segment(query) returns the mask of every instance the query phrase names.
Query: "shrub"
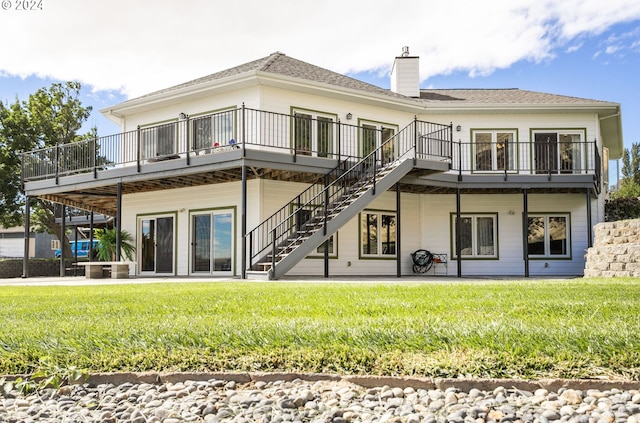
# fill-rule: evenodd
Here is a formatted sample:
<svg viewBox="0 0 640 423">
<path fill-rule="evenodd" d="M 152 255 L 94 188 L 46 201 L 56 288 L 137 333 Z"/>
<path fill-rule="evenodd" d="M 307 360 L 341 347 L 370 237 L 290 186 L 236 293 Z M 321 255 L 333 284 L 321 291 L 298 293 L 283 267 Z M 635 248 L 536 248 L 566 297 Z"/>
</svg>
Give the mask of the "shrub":
<svg viewBox="0 0 640 423">
<path fill-rule="evenodd" d="M 115 260 L 116 254 L 116 247 L 117 229 L 96 229 L 96 237 L 98 241 L 96 248 L 98 259 L 102 261 L 111 261 Z M 135 248 L 132 243 L 133 239 L 132 235 L 126 231 L 121 231 L 121 253 L 123 253 L 128 260 L 133 260 L 133 253 L 135 252 Z"/>
<path fill-rule="evenodd" d="M 640 199 L 636 198 L 614 198 L 616 199 L 608 200 L 605 204 L 605 221 L 609 222 L 621 220 L 640 218 Z"/>
</svg>

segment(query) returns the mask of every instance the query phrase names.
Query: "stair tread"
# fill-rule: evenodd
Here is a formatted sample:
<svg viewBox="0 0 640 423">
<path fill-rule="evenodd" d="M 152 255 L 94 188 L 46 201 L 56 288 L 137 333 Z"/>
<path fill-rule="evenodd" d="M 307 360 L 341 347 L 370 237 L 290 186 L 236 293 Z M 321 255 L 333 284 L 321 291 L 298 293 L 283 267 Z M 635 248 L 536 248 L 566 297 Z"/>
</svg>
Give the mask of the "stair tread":
<svg viewBox="0 0 640 423">
<path fill-rule="evenodd" d="M 328 223 L 350 207 L 359 199 L 364 195 L 373 189 L 374 184 L 387 176 L 396 168 L 400 161 L 396 161 L 377 168 L 375 173 L 369 173 L 361 174 L 359 178 L 352 181 L 343 179 L 338 189 L 334 191 L 330 191 L 330 195 L 338 198 L 327 205 L 325 209 L 316 213 L 307 220 L 300 229 L 295 231 L 295 236 L 288 238 L 277 247 L 277 251 L 275 255 L 275 267 L 287 257 L 291 255 L 300 247 Z M 274 258 L 273 253 L 269 253 L 261 260 L 250 267 L 263 270 L 256 270 L 264 273 L 273 272 Z M 365 163 L 361 160 L 360 164 Z"/>
</svg>

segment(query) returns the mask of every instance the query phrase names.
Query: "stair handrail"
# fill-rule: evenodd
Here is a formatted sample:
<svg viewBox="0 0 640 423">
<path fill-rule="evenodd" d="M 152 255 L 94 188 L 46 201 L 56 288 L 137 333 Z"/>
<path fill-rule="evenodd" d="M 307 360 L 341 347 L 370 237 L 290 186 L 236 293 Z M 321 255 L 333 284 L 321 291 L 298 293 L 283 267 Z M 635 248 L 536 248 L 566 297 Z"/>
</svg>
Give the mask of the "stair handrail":
<svg viewBox="0 0 640 423">
<path fill-rule="evenodd" d="M 264 220 L 257 226 L 245 235 L 249 240 L 249 268 L 251 268 L 253 263 L 254 258 L 262 254 L 265 250 L 271 246 L 271 241 L 263 243 L 256 253 L 253 253 L 253 241 L 257 238 L 262 226 L 267 226 L 267 231 L 270 232 L 280 224 L 276 223 L 271 229 L 268 224 L 273 220 L 277 220 L 277 222 L 288 219 L 291 214 L 299 213 L 301 209 L 300 205 L 304 197 L 305 204 L 310 204 L 306 199 L 311 195 L 315 198 L 318 196 L 310 193 L 316 190 L 323 191 L 326 179 L 337 178 L 337 174 L 344 172 L 345 164 L 356 159 L 350 156 L 344 157 L 338 162 L 338 165 L 321 177 L 314 183 L 292 199 L 282 207 Z M 285 212 L 293 206 L 295 211 L 293 212 Z M 286 218 L 278 217 L 286 213 Z"/>
<path fill-rule="evenodd" d="M 313 219 L 322 218 L 322 227 L 326 228 L 328 210 L 326 206 L 344 194 L 354 181 L 362 181 L 369 177 L 372 178 L 374 195 L 378 171 L 378 161 L 381 165 L 380 170 L 400 161 L 413 151 L 414 164 L 418 157 L 418 142 L 423 136 L 418 129 L 419 124 L 435 125 L 440 128 L 435 132 L 443 133 L 448 136 L 438 139 L 447 143 L 448 158 L 451 159 L 451 130 L 452 126 L 419 121 L 415 117 L 412 122 L 385 141 L 379 146 L 357 162 L 350 168 L 342 173 L 327 184 L 328 179 L 324 177 L 324 188 L 306 203 L 296 202 L 300 195 L 260 224 L 249 233 L 250 255 L 249 268 L 253 267 L 253 260 L 271 247 L 271 263 L 274 268 L 278 254 L 276 247 L 283 243 L 296 225 L 295 219 L 305 210 L 319 209 L 319 211 L 309 214 L 309 218 L 302 223 L 298 222 L 300 228 L 308 225 Z M 266 232 L 267 239 L 257 253 L 253 255 L 253 233 L 286 208 L 290 208 L 292 204 L 297 204 L 293 211 Z M 413 129 L 412 137 L 403 140 L 404 135 Z M 392 154 L 385 158 L 385 152 L 390 150 Z M 319 181 L 310 188 L 320 185 Z M 427 131 L 430 136 L 435 131 Z M 309 188 L 302 193 L 308 192 Z"/>
</svg>

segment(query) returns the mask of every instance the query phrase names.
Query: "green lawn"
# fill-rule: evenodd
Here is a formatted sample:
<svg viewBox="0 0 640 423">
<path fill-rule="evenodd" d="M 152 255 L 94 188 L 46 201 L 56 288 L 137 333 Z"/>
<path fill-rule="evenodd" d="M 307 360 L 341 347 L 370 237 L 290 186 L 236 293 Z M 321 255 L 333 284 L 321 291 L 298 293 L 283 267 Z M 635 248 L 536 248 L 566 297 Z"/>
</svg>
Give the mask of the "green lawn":
<svg viewBox="0 0 640 423">
<path fill-rule="evenodd" d="M 78 287 L 0 287 L 0 374 L 31 373 L 41 369 L 43 362 L 65 368 L 74 366 L 91 371 L 297 371 L 359 374 L 538 378 L 543 377 L 617 377 L 640 380 L 640 279 L 575 279 L 562 281 L 508 281 L 432 283 L 353 284 L 268 282 L 190 283 L 86 286 Z"/>
</svg>

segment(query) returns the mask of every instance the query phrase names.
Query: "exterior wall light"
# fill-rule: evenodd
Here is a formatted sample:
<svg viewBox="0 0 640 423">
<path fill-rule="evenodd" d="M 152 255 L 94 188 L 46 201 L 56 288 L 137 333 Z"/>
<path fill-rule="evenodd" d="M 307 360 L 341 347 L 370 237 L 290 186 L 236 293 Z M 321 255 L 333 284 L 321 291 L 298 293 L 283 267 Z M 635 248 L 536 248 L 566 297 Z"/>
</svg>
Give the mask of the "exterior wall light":
<svg viewBox="0 0 640 423">
<path fill-rule="evenodd" d="M 353 116 L 352 113 L 347 113 L 346 115 L 346 119 L 349 120 L 351 120 Z"/>
<path fill-rule="evenodd" d="M 456 131 L 459 132 L 460 132 L 462 128 L 461 125 L 457 125 L 456 127 Z"/>
</svg>

